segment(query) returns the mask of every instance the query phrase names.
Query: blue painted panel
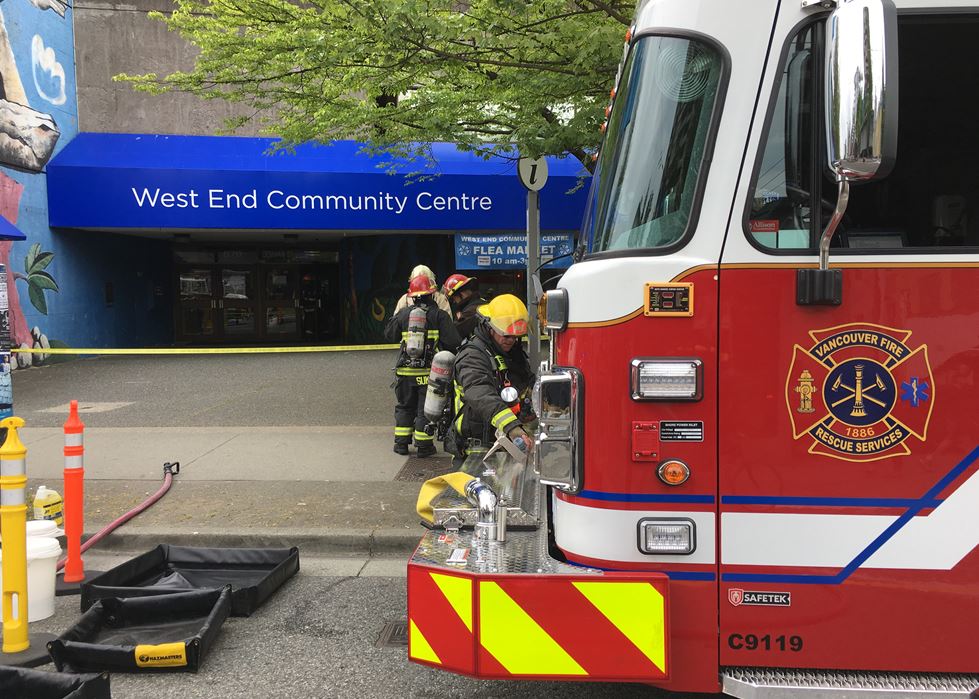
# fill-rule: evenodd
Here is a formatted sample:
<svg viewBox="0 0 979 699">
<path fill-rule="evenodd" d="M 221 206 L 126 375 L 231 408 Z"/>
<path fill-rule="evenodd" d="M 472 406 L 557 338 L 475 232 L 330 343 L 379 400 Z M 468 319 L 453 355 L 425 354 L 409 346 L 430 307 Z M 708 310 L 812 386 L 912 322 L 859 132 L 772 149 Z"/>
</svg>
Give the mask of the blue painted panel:
<svg viewBox="0 0 979 699">
<path fill-rule="evenodd" d="M 358 143 L 342 141 L 330 146 L 302 145 L 293 153 L 269 153 L 275 142 L 271 139 L 103 134 L 80 134 L 48 167 L 48 184 L 51 192 L 49 218 L 52 227 L 215 229 L 405 231 L 475 231 L 524 230 L 526 217 L 526 195 L 517 178 L 513 161 L 501 158 L 486 160 L 458 150 L 451 144 L 434 144 L 435 166 L 415 161 L 395 161 L 362 153 Z M 541 194 L 542 230 L 577 230 L 586 198 L 585 188 L 574 190 L 582 166 L 571 158 L 551 158 L 549 184 Z M 386 171 L 393 164 L 399 174 Z"/>
<path fill-rule="evenodd" d="M 26 234 L 21 231 L 0 214 L 0 239 L 4 240 L 19 241 L 27 240 Z"/>
</svg>

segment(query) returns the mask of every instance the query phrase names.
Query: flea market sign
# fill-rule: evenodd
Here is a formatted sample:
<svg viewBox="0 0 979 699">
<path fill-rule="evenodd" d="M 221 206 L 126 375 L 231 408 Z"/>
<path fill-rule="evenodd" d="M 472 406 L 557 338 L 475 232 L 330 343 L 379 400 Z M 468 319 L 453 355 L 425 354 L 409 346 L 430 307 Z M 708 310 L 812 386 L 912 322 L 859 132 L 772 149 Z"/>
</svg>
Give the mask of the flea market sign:
<svg viewBox="0 0 979 699">
<path fill-rule="evenodd" d="M 469 270 L 484 269 L 527 269 L 527 235 L 514 233 L 490 235 L 460 234 L 456 236 L 456 268 Z M 542 234 L 540 260 L 548 268 L 567 268 L 571 262 L 570 255 L 573 250 L 573 233 L 558 233 L 556 234 Z"/>
</svg>

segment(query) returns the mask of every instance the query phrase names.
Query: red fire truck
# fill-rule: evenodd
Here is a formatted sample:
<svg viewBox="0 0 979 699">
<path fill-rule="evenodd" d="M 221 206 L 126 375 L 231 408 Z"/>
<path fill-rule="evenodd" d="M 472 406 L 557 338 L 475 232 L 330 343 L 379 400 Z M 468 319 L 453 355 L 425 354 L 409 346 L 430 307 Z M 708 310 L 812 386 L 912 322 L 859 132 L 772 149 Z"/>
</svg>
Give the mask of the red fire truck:
<svg viewBox="0 0 979 699">
<path fill-rule="evenodd" d="M 524 467 L 505 450 L 465 464 L 470 480 L 434 499 L 433 525 L 408 564 L 409 656 L 415 662 L 476 677 L 641 682 L 677 691 L 726 692 L 735 696 L 970 696 L 979 686 L 979 550 L 979 8 L 973 0 L 825 0 L 649 0 L 638 7 L 619 74 L 582 231 L 583 252 L 539 307 L 552 341 L 534 393 L 540 425 L 533 461 Z"/>
</svg>

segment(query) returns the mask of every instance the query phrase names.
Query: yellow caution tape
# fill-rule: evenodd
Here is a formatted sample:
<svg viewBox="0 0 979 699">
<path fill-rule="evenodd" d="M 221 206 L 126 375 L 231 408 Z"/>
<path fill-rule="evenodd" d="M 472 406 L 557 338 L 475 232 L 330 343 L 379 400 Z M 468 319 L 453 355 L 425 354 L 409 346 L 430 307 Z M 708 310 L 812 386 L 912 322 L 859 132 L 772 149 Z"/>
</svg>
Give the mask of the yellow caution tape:
<svg viewBox="0 0 979 699">
<path fill-rule="evenodd" d="M 387 350 L 397 350 L 401 346 L 397 344 L 366 344 L 362 345 L 302 346 L 264 347 L 206 347 L 152 348 L 12 348 L 9 352 L 20 354 L 74 355 L 184 355 L 207 354 L 252 354 L 275 353 L 306 353 Z M 548 338 L 541 338 L 546 342 Z"/>
<path fill-rule="evenodd" d="M 375 350 L 394 350 L 400 347 L 395 344 L 376 344 L 370 345 L 304 346 L 270 347 L 205 347 L 155 348 L 13 348 L 10 352 L 28 354 L 39 353 L 55 355 L 162 355 L 223 354 L 299 353 L 334 352 Z"/>
<path fill-rule="evenodd" d="M 419 493 L 416 505 L 416 511 L 425 521 L 434 522 L 434 514 L 432 506 L 432 501 L 449 486 L 456 490 L 460 495 L 464 495 L 465 486 L 469 481 L 474 480 L 474 476 L 463 472 L 454 472 L 430 479 L 423 484 Z"/>
</svg>

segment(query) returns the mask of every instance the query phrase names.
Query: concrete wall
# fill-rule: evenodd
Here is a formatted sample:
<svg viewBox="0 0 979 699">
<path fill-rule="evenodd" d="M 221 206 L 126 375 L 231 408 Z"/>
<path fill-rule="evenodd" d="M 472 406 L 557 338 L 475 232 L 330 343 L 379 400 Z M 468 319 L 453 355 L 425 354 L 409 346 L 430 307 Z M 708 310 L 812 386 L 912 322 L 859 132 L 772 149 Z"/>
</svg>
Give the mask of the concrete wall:
<svg viewBox="0 0 979 699">
<path fill-rule="evenodd" d="M 192 68 L 195 51 L 178 34 L 168 31 L 164 22 L 148 18 L 149 11 L 169 12 L 174 4 L 165 0 L 133 0 L 127 3 L 108 0 L 85 0 L 74 5 L 75 39 L 79 129 L 89 132 L 215 135 L 222 128 L 226 119 L 235 115 L 252 113 L 246 106 L 230 104 L 221 100 L 204 100 L 190 95 L 174 93 L 155 95 L 137 92 L 127 83 L 113 81 L 112 77 L 120 73 L 139 74 L 152 72 L 161 75 Z M 249 125 L 234 132 L 241 136 L 259 135 L 256 127 Z"/>
<path fill-rule="evenodd" d="M 73 14 L 70 4 L 55 0 L 3 3 L 0 12 L 0 214 L 27 236 L 27 241 L 0 241 L 0 262 L 7 267 L 12 344 L 21 347 L 104 347 L 167 343 L 172 337 L 169 245 L 163 242 L 88 231 L 52 230 L 48 225 L 48 191 L 45 171 L 50 161 L 78 133 L 78 110 L 76 96 Z M 17 360 L 22 366 L 45 357 L 20 354 Z"/>
</svg>

